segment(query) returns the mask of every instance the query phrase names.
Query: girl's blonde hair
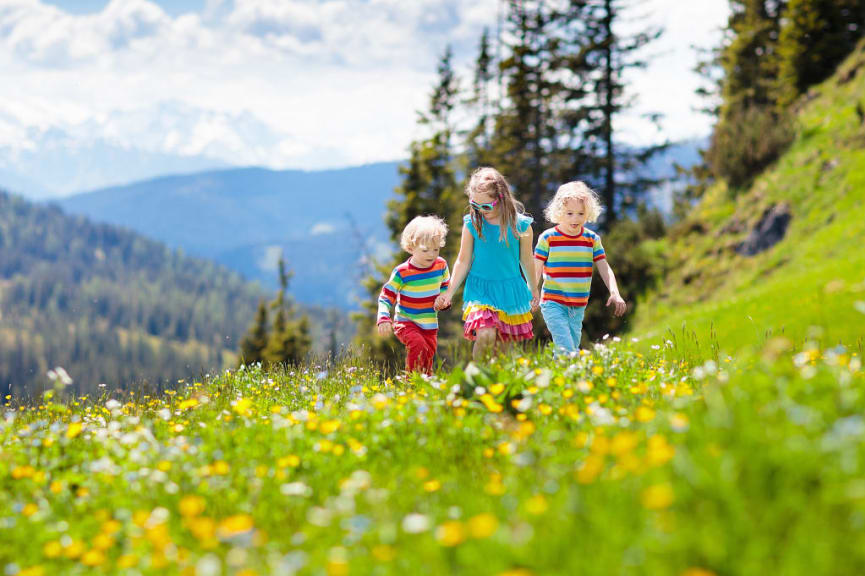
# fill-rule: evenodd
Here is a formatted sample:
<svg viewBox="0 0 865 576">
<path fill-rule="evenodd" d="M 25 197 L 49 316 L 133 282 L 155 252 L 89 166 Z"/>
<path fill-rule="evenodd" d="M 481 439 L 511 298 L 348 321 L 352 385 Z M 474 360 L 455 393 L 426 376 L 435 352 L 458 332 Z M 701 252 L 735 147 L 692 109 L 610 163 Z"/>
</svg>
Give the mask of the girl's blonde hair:
<svg viewBox="0 0 865 576">
<path fill-rule="evenodd" d="M 407 224 L 402 233 L 400 242 L 401 246 L 405 251 L 410 252 L 420 245 L 436 245 L 440 247 L 444 247 L 448 229 L 447 224 L 440 217 L 433 215 L 427 216 L 418 216 L 414 218 Z"/>
<path fill-rule="evenodd" d="M 465 194 L 470 197 L 472 193 L 487 193 L 501 202 L 500 240 L 507 242 L 507 229 L 512 230 L 514 237 L 520 237 L 517 228 L 517 215 L 525 212 L 523 204 L 515 199 L 506 180 L 502 174 L 492 167 L 480 167 L 473 172 L 465 189 Z M 477 231 L 479 238 L 483 238 L 483 217 L 479 211 L 470 207 L 472 223 Z"/>
<path fill-rule="evenodd" d="M 557 224 L 561 221 L 564 211 L 564 202 L 567 200 L 575 200 L 582 201 L 587 214 L 586 222 L 596 222 L 600 216 L 602 211 L 600 200 L 597 194 L 582 181 L 572 181 L 560 186 L 552 200 L 544 211 L 545 216 L 548 221 Z"/>
</svg>

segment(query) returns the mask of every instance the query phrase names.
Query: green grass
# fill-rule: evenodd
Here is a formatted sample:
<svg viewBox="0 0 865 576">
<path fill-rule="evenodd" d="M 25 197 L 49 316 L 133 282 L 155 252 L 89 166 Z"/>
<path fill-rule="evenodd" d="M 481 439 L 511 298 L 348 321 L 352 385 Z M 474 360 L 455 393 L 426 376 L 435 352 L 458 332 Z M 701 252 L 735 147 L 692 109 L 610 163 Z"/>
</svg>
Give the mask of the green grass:
<svg viewBox="0 0 865 576">
<path fill-rule="evenodd" d="M 712 335 L 722 350 L 731 353 L 746 347 L 759 349 L 773 336 L 782 335 L 800 344 L 813 338 L 828 346 L 840 342 L 862 349 L 865 320 L 865 128 L 854 113 L 857 102 L 865 104 L 865 66 L 849 82 L 839 82 L 849 69 L 865 61 L 865 44 L 842 65 L 837 75 L 815 89 L 815 97 L 799 105 L 797 137 L 789 150 L 746 191 L 730 192 L 722 183 L 711 188 L 695 211 L 663 243 L 671 270 L 659 288 L 641 303 L 634 324 L 634 334 L 650 339 L 673 333 L 691 332 L 693 338 L 705 341 Z M 793 217 L 784 240 L 769 250 L 753 257 L 738 256 L 733 248 L 746 237 L 766 208 L 781 202 L 789 203 Z"/>
<path fill-rule="evenodd" d="M 48 398 L 42 405 L 18 405 L 12 397 L 0 422 L 0 565 L 7 574 L 446 574 L 802 574 L 861 573 L 865 568 L 865 442 L 865 381 L 858 353 L 841 350 L 793 350 L 777 339 L 762 355 L 691 365 L 684 349 L 668 344 L 643 356 L 630 341 L 601 346 L 575 360 L 553 358 L 548 354 L 498 359 L 495 363 L 408 382 L 387 380 L 370 366 L 343 366 L 268 373 L 255 368 L 215 376 L 157 397 L 129 396 L 120 401 Z"/>
</svg>

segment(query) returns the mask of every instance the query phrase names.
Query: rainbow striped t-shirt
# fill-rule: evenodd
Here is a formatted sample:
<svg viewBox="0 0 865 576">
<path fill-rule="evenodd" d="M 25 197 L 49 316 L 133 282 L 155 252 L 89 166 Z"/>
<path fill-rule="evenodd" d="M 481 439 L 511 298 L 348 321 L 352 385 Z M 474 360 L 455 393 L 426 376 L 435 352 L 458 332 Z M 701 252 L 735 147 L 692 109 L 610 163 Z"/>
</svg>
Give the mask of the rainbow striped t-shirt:
<svg viewBox="0 0 865 576">
<path fill-rule="evenodd" d="M 591 285 L 593 263 L 605 258 L 605 253 L 598 234 L 584 227 L 578 236 L 567 235 L 554 226 L 540 234 L 534 252 L 535 258 L 543 263 L 543 276 L 542 301 L 550 301 L 574 307 L 585 307 L 588 302 Z"/>
<path fill-rule="evenodd" d="M 419 268 L 410 263 L 410 259 L 394 268 L 389 279 L 382 289 L 378 301 L 378 314 L 377 323 L 391 320 L 391 309 L 395 306 L 394 322 L 412 322 L 424 330 L 438 329 L 437 314 L 434 308 L 434 302 L 438 295 L 447 289 L 450 279 L 449 269 L 445 260 L 439 256 L 429 268 Z"/>
</svg>

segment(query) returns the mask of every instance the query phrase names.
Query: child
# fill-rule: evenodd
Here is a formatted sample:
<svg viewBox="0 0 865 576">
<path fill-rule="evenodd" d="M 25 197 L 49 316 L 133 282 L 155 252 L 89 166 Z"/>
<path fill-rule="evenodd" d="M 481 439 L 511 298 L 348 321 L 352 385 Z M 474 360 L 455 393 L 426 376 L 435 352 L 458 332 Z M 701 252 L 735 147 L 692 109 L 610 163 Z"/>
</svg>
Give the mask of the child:
<svg viewBox="0 0 865 576">
<path fill-rule="evenodd" d="M 450 306 L 453 295 L 465 278 L 466 283 L 463 300 L 464 337 L 474 342 L 473 355 L 475 360 L 481 359 L 500 342 L 506 346 L 509 342 L 532 339 L 531 311 L 537 304 L 537 284 L 533 282 L 532 239 L 532 218 L 524 214 L 522 204 L 515 200 L 504 177 L 495 168 L 478 168 L 472 175 L 465 191 L 469 198 L 470 214 L 465 215 L 459 254 L 454 265 L 454 274 L 449 289 L 436 300 L 436 310 Z"/>
<path fill-rule="evenodd" d="M 535 258 L 539 261 L 535 271 L 535 285 L 543 278 L 543 287 L 540 308 L 556 347 L 567 352 L 576 352 L 580 344 L 584 311 L 589 299 L 593 262 L 597 267 L 610 293 L 607 306 L 614 305 L 615 316 L 621 316 L 626 310 L 626 304 L 619 294 L 615 276 L 606 259 L 599 235 L 584 227 L 585 222 L 595 222 L 602 211 L 597 195 L 583 182 L 570 182 L 560 186 L 544 213 L 548 221 L 558 225 L 540 234 L 535 251 Z"/>
<path fill-rule="evenodd" d="M 406 347 L 406 368 L 408 372 L 421 371 L 427 374 L 432 374 L 433 359 L 437 346 L 437 312 L 434 305 L 436 299 L 449 285 L 449 271 L 446 261 L 439 257 L 439 250 L 444 246 L 448 228 L 444 221 L 436 216 L 418 216 L 409 222 L 401 235 L 401 247 L 412 256 L 393 270 L 389 279 L 382 289 L 379 297 L 377 325 L 379 335 L 384 337 L 393 333 Z M 395 304 L 395 315 L 391 319 L 391 309 Z"/>
</svg>

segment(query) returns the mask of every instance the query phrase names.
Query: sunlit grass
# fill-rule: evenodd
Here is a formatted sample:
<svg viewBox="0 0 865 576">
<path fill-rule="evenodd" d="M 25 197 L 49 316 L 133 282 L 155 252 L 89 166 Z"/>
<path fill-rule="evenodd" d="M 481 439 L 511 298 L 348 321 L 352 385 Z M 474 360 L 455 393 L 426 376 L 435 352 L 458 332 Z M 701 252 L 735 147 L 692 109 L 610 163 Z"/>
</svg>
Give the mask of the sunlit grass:
<svg viewBox="0 0 865 576">
<path fill-rule="evenodd" d="M 843 567 L 863 567 L 860 523 L 865 519 L 863 378 L 859 353 L 838 349 L 789 349 L 790 344 L 776 340 L 761 356 L 704 362 L 686 358 L 671 340 L 644 356 L 629 342 L 610 342 L 578 357 L 554 359 L 549 353 L 502 358 L 487 366 L 472 365 L 430 378 L 387 379 L 369 365 L 311 367 L 267 373 L 253 367 L 182 385 L 164 394 L 75 400 L 50 391 L 40 402 L 23 405 L 8 397 L 0 429 L 0 565 L 7 574 L 139 573 L 144 574 L 391 574 L 608 574 L 612 573 L 725 574 L 767 569 L 788 574 L 831 573 Z"/>
</svg>

